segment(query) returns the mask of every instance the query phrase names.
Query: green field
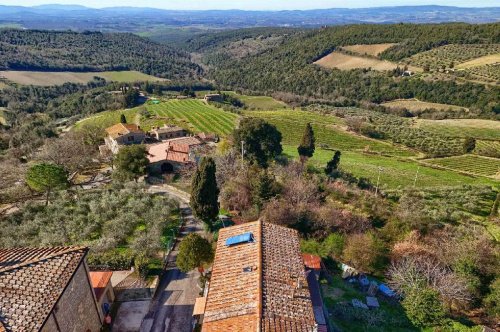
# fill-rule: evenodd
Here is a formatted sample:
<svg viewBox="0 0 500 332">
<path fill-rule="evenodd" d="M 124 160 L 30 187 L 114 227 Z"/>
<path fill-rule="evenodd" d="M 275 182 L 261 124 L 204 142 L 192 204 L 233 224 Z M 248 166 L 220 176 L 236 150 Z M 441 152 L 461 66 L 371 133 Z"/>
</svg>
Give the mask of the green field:
<svg viewBox="0 0 500 332">
<path fill-rule="evenodd" d="M 96 72 L 46 72 L 24 71 L 0 71 L 0 77 L 4 77 L 8 80 L 23 85 L 37 85 L 42 86 L 59 85 L 68 82 L 84 84 L 93 79 L 95 76 L 103 78 L 109 81 L 125 82 L 144 81 L 162 81 L 163 79 L 152 76 L 136 71 L 118 71 Z"/>
<path fill-rule="evenodd" d="M 472 155 L 464 155 L 455 157 L 441 158 L 431 159 L 425 160 L 425 163 L 435 165 L 462 172 L 478 175 L 484 176 L 493 177 L 500 179 L 500 159 L 483 157 Z"/>
<path fill-rule="evenodd" d="M 478 139 L 495 140 L 500 140 L 500 121 L 476 119 L 457 119 L 435 120 L 418 119 L 417 126 L 430 132 L 440 133 L 452 137 L 473 137 Z"/>
<path fill-rule="evenodd" d="M 367 154 L 360 152 L 342 151 L 340 168 L 353 174 L 357 177 L 364 177 L 370 179 L 375 185 L 379 172 L 379 167 L 381 167 L 380 176 L 380 188 L 385 189 L 400 189 L 414 186 L 415 176 L 417 175 L 416 187 L 421 188 L 429 188 L 433 187 L 481 184 L 490 185 L 498 184 L 498 182 L 486 178 L 463 175 L 453 171 L 437 169 L 430 167 L 426 167 L 411 159 L 389 157 Z M 332 159 L 334 152 L 317 148 L 310 162 L 319 167 L 323 168 L 328 161 Z M 297 148 L 295 145 L 286 145 L 284 148 L 284 153 L 293 157 L 298 157 Z"/>
<path fill-rule="evenodd" d="M 206 104 L 203 101 L 194 99 L 187 99 L 183 100 L 172 100 L 164 101 L 159 104 L 149 104 L 131 109 L 120 111 L 112 111 L 104 112 L 79 122 L 76 126 L 79 127 L 87 123 L 96 124 L 103 127 L 107 127 L 119 122 L 121 114 L 125 114 L 128 122 L 138 124 L 145 130 L 149 130 L 154 126 L 165 124 L 175 124 L 193 132 L 200 132 L 215 133 L 221 135 L 227 135 L 233 130 L 237 116 L 236 114 L 230 113 Z M 148 111 L 149 117 L 141 116 L 139 112 L 143 107 Z"/>
<path fill-rule="evenodd" d="M 287 106 L 286 104 L 271 97 L 267 96 L 253 96 L 237 94 L 237 93 L 229 91 L 224 91 L 235 96 L 243 102 L 247 107 L 251 109 L 262 110 L 273 110 L 286 108 Z"/>
<path fill-rule="evenodd" d="M 190 99 L 186 100 L 172 100 L 155 105 L 147 105 L 146 107 L 152 116 L 152 119 L 144 122 L 144 128 L 147 128 L 154 124 L 161 123 L 173 123 L 190 130 L 193 132 L 204 132 L 215 133 L 221 135 L 228 135 L 234 128 L 237 115 L 217 108 L 207 104 L 201 100 Z"/>
<path fill-rule="evenodd" d="M 322 115 L 318 113 L 288 109 L 290 110 L 268 111 L 247 111 L 244 115 L 262 118 L 276 126 L 283 135 L 283 143 L 290 145 L 298 144 L 302 136 L 306 122 L 310 122 L 315 133 L 317 146 L 325 145 L 331 149 L 336 149 L 344 151 L 369 151 L 376 152 L 388 155 L 401 156 L 414 156 L 415 152 L 403 147 L 395 146 L 391 143 L 383 141 L 371 139 L 348 132 L 343 128 L 341 119 L 330 115 Z"/>
</svg>

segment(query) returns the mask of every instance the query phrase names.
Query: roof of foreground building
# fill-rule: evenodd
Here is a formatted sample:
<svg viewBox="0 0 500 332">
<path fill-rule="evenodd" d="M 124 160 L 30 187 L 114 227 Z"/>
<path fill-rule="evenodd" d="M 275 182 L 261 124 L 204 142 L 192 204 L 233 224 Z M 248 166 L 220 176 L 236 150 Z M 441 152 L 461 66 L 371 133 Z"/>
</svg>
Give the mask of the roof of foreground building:
<svg viewBox="0 0 500 332">
<path fill-rule="evenodd" d="M 20 248 L 0 249 L 0 330 L 15 331 L 36 331 L 40 329 L 62 294 L 87 253 L 87 247 L 54 247 L 52 248 Z"/>
<path fill-rule="evenodd" d="M 264 331 L 283 332 L 287 331 L 304 332 L 315 332 L 316 324 L 303 261 L 300 251 L 299 237 L 295 230 L 265 222 L 258 221 L 225 228 L 220 230 L 210 284 L 205 307 L 202 331 Z"/>
</svg>

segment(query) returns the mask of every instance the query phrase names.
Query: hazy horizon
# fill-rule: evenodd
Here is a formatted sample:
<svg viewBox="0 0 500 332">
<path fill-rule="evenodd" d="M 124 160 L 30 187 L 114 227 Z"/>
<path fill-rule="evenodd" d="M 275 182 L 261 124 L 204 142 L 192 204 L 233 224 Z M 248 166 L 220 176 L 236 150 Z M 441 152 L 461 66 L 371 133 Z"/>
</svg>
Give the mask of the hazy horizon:
<svg viewBox="0 0 500 332">
<path fill-rule="evenodd" d="M 146 0 L 137 5 L 137 1 L 129 0 L 118 1 L 108 0 L 68 1 L 23 0 L 4 0 L 1 5 L 16 6 L 24 6 L 29 7 L 43 5 L 77 5 L 94 8 L 119 7 L 136 7 L 140 8 L 145 7 L 162 9 L 181 10 L 227 10 L 231 9 L 250 10 L 302 10 L 336 8 L 366 8 L 383 7 L 406 6 L 425 6 L 430 5 L 464 7 L 497 7 L 499 2 L 491 0 L 473 1 L 475 2 L 460 0 L 444 0 L 433 2 L 417 0 L 412 1 L 408 0 L 383 0 L 375 3 L 364 0 L 354 0 L 350 2 L 348 7 L 344 1 L 320 0 L 315 1 L 295 0 L 254 0 L 250 1 L 240 0 L 204 0 L 206 1 L 195 0 L 184 3 L 173 1 Z"/>
</svg>

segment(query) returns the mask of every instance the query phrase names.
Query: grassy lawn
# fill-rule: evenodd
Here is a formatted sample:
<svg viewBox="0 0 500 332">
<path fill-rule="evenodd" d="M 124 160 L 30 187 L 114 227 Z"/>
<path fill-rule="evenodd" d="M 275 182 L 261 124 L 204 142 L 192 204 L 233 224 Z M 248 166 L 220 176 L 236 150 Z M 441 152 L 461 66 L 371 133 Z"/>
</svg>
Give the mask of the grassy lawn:
<svg viewBox="0 0 500 332">
<path fill-rule="evenodd" d="M 455 172 L 447 170 L 443 170 L 422 166 L 415 160 L 360 153 L 362 152 L 342 151 L 340 166 L 342 169 L 352 173 L 357 177 L 364 177 L 370 179 L 375 185 L 379 172 L 379 166 L 383 169 L 380 173 L 380 188 L 385 189 L 399 189 L 413 187 L 415 176 L 418 169 L 418 174 L 416 187 L 422 188 L 448 186 L 469 185 L 499 185 L 496 181 L 481 177 L 477 178 L 459 174 Z M 334 152 L 328 150 L 316 149 L 314 156 L 310 161 L 313 164 L 323 168 L 326 164 L 333 156 Z M 297 149 L 295 145 L 286 145 L 284 148 L 284 154 L 298 158 Z"/>
<path fill-rule="evenodd" d="M 125 114 L 128 123 L 137 123 L 139 108 L 134 108 L 132 109 L 121 110 L 115 111 L 108 111 L 102 112 L 80 121 L 75 124 L 75 128 L 77 129 L 87 124 L 98 125 L 104 128 L 108 127 L 120 122 L 120 118 L 121 114 Z"/>
<path fill-rule="evenodd" d="M 413 326 L 406 316 L 404 310 L 398 302 L 389 302 L 378 297 L 380 308 L 368 310 L 352 308 L 350 304 L 353 298 L 366 302 L 366 294 L 354 286 L 344 281 L 338 274 L 333 276 L 333 282 L 329 285 L 322 283 L 322 291 L 325 304 L 332 315 L 330 318 L 332 324 L 344 331 L 354 332 L 379 331 L 420 331 Z"/>
<path fill-rule="evenodd" d="M 271 97 L 265 96 L 257 96 L 241 95 L 231 91 L 225 91 L 225 93 L 231 94 L 235 96 L 243 102 L 247 107 L 251 109 L 266 110 L 272 110 L 286 108 L 287 106 L 286 104 Z"/>
</svg>

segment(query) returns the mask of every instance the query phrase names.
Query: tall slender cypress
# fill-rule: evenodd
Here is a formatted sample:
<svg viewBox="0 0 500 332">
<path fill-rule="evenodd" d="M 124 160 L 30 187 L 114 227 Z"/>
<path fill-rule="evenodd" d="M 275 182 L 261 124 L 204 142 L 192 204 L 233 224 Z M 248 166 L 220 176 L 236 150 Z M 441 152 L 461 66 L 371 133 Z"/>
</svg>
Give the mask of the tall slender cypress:
<svg viewBox="0 0 500 332">
<path fill-rule="evenodd" d="M 298 148 L 298 152 L 301 159 L 309 158 L 313 156 L 315 149 L 315 140 L 314 133 L 312 127 L 310 123 L 307 123 L 301 142 Z"/>
<path fill-rule="evenodd" d="M 218 199 L 219 191 L 216 180 L 216 164 L 212 158 L 207 157 L 202 159 L 193 177 L 190 203 L 195 216 L 203 221 L 211 228 L 212 224 L 218 216 L 219 212 L 219 208 Z"/>
</svg>

